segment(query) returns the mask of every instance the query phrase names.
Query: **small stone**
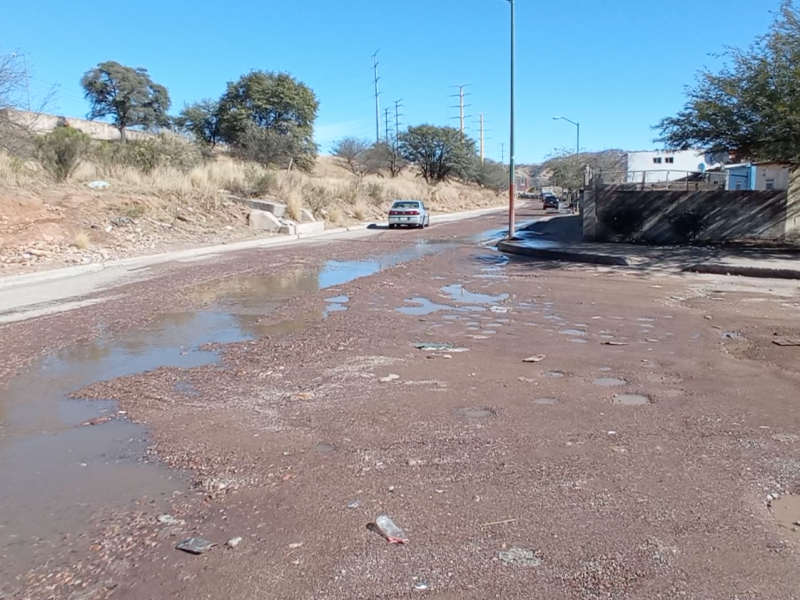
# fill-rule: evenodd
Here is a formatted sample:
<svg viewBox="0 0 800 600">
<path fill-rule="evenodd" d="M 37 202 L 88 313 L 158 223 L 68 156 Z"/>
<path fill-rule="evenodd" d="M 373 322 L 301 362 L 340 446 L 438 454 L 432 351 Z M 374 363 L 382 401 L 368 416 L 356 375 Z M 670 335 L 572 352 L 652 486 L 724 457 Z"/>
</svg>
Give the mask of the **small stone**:
<svg viewBox="0 0 800 600">
<path fill-rule="evenodd" d="M 394 493 L 395 491 L 395 486 L 390 486 L 389 485 L 388 490 L 390 493 Z"/>
<path fill-rule="evenodd" d="M 298 543 L 293 543 L 289 544 L 289 549 L 293 549 L 292 550 L 301 548 L 305 544 L 302 542 L 296 542 Z"/>
<path fill-rule="evenodd" d="M 396 374 L 390 374 L 386 376 L 379 379 L 380 382 L 385 383 L 389 383 L 396 380 L 400 378 L 400 376 Z"/>
<path fill-rule="evenodd" d="M 422 581 L 418 581 L 414 583 L 414 589 L 418 591 L 424 591 L 429 589 L 430 588 L 429 584 L 426 583 Z"/>
<path fill-rule="evenodd" d="M 537 363 L 543 361 L 546 357 L 547 356 L 543 354 L 539 354 L 537 355 L 532 356 L 525 358 L 524 358 L 522 362 L 529 363 Z"/>
<path fill-rule="evenodd" d="M 226 542 L 226 546 L 231 549 L 235 549 L 243 540 L 243 538 L 241 537 L 234 537 Z"/>
</svg>

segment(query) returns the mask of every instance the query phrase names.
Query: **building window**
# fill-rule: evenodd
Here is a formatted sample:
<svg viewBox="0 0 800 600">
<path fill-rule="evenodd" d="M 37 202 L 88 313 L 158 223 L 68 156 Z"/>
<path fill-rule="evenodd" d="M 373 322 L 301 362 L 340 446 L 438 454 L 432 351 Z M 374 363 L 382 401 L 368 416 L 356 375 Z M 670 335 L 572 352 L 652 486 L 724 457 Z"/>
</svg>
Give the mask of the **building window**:
<svg viewBox="0 0 800 600">
<path fill-rule="evenodd" d="M 653 159 L 653 163 L 656 164 L 661 164 L 662 162 L 662 158 L 660 157 L 654 157 Z"/>
<path fill-rule="evenodd" d="M 765 182 L 765 189 L 768 190 L 774 190 L 775 188 L 775 179 L 773 178 L 767 178 Z"/>
<path fill-rule="evenodd" d="M 674 157 L 666 157 L 665 160 L 666 163 L 669 164 L 674 164 Z"/>
</svg>

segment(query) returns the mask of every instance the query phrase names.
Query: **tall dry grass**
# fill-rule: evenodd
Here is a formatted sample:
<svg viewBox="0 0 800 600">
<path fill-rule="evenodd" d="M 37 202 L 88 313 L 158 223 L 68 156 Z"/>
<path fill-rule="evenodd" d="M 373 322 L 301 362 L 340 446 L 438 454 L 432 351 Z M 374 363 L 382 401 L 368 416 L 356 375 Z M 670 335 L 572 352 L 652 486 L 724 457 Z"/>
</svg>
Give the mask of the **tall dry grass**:
<svg viewBox="0 0 800 600">
<path fill-rule="evenodd" d="M 82 162 L 69 183 L 57 185 L 75 189 L 84 187 L 87 182 L 102 180 L 111 183 L 111 190 L 103 193 L 146 196 L 167 201 L 211 207 L 225 201 L 230 195 L 271 198 L 286 203 L 289 216 L 297 218 L 302 208 L 308 208 L 316 215 L 336 224 L 374 219 L 386 214 L 389 204 L 395 199 L 410 198 L 423 200 L 433 212 L 448 212 L 497 205 L 502 200 L 493 192 L 457 183 L 451 183 L 429 186 L 409 170 L 396 178 L 373 176 L 358 178 L 340 166 L 330 157 L 319 157 L 314 173 L 275 171 L 258 165 L 231 160 L 227 157 L 220 157 L 213 161 L 205 162 L 188 171 L 167 167 L 158 167 L 146 173 L 129 166 L 98 164 L 88 161 Z M 45 186 L 51 189 L 56 185 L 35 163 L 21 160 L 0 152 L 0 188 L 24 188 L 34 191 Z"/>
</svg>

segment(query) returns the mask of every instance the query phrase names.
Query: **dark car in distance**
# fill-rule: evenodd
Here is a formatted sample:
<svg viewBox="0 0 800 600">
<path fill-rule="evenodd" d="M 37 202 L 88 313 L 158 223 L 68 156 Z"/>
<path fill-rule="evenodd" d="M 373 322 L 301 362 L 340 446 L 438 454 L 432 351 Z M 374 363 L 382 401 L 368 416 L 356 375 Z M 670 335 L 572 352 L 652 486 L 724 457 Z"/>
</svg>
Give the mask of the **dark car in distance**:
<svg viewBox="0 0 800 600">
<path fill-rule="evenodd" d="M 545 196 L 543 199 L 543 210 L 554 209 L 559 209 L 559 199 L 555 196 Z"/>
</svg>

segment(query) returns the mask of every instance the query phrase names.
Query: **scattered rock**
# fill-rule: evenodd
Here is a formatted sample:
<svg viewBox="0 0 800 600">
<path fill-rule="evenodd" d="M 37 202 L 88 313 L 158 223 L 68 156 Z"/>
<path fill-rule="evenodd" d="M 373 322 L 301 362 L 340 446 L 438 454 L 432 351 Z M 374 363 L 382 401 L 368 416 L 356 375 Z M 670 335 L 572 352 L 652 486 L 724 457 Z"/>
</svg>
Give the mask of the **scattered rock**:
<svg viewBox="0 0 800 600">
<path fill-rule="evenodd" d="M 366 528 L 373 531 L 384 537 L 390 544 L 404 544 L 409 541 L 405 533 L 393 520 L 389 515 L 381 514 L 376 519 L 374 523 L 369 523 Z"/>
<path fill-rule="evenodd" d="M 229 549 L 234 549 L 243 541 L 243 537 L 234 537 L 226 542 L 226 547 L 231 548 Z"/>
<path fill-rule="evenodd" d="M 188 553 L 198 555 L 205 553 L 217 544 L 201 538 L 193 537 L 194 538 L 189 538 L 177 544 L 176 548 Z"/>
<path fill-rule="evenodd" d="M 397 380 L 401 377 L 400 376 L 396 374 L 390 374 L 388 375 L 380 378 L 379 381 L 383 383 L 389 383 L 393 381 Z"/>
<path fill-rule="evenodd" d="M 523 359 L 522 362 L 527 363 L 537 363 L 542 361 L 546 359 L 546 355 L 542 354 L 538 354 L 538 355 L 531 356 Z"/>
<path fill-rule="evenodd" d="M 178 519 L 173 516 L 168 514 L 163 514 L 165 515 L 160 515 L 157 519 L 159 523 L 164 525 L 171 526 L 185 525 L 185 520 Z"/>
<path fill-rule="evenodd" d="M 304 544 L 303 542 L 296 542 L 298 543 L 293 543 L 289 544 L 289 549 L 293 550 L 302 548 Z"/>
</svg>

